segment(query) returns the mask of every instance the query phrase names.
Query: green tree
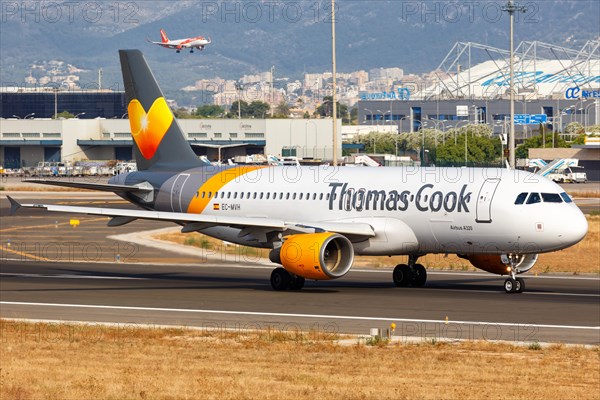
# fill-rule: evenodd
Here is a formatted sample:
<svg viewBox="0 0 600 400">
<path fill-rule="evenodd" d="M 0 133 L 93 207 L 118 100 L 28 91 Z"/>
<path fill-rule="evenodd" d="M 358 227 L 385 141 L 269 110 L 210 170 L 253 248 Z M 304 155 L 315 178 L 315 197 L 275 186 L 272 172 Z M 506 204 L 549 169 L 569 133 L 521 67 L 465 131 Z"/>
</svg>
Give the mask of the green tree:
<svg viewBox="0 0 600 400">
<path fill-rule="evenodd" d="M 194 113 L 197 116 L 204 118 L 216 118 L 222 115 L 224 111 L 222 107 L 217 105 L 211 104 L 209 105 L 204 105 L 197 107 Z"/>
<path fill-rule="evenodd" d="M 173 112 L 174 116 L 178 119 L 190 119 L 195 118 L 197 117 L 188 110 L 188 109 L 181 107 L 180 108 L 173 110 Z"/>
<path fill-rule="evenodd" d="M 570 147 L 564 139 L 560 137 L 558 133 L 554 133 L 554 144 L 553 141 L 553 135 L 550 131 L 550 133 L 545 135 L 545 145 L 543 145 L 543 135 L 537 135 L 524 140 L 522 144 L 517 147 L 515 152 L 516 158 L 524 159 L 529 157 L 529 149 L 532 148 L 543 148 L 541 147 L 552 148 L 553 146 L 556 148 L 565 148 Z"/>
<path fill-rule="evenodd" d="M 249 105 L 246 101 L 242 100 L 237 100 L 233 102 L 232 103 L 229 113 L 225 116 L 228 118 L 237 118 L 238 116 L 238 110 L 240 113 L 242 118 L 248 118 L 249 116 Z M 238 106 L 238 102 L 239 104 L 239 109 Z"/>
<path fill-rule="evenodd" d="M 290 108 L 288 104 L 283 99 L 277 106 L 275 110 L 275 114 L 279 117 L 287 118 L 290 114 Z"/>
<path fill-rule="evenodd" d="M 578 122 L 570 122 L 565 128 L 564 133 L 569 136 L 569 137 L 571 141 L 574 136 L 577 136 L 585 133 L 585 129 L 584 129 L 583 125 Z"/>
<path fill-rule="evenodd" d="M 333 96 L 325 96 L 322 103 L 317 107 L 315 111 L 315 115 L 318 115 L 322 117 L 331 117 L 333 110 Z M 348 118 L 348 106 L 344 104 L 340 104 L 339 102 L 336 102 L 337 112 L 337 117 L 345 119 L 345 123 L 349 123 Z M 342 122 L 344 123 L 344 119 Z"/>
<path fill-rule="evenodd" d="M 452 140 L 446 140 L 445 144 L 439 145 L 436 150 L 436 160 L 439 164 L 446 165 L 465 165 L 465 147 L 466 151 L 467 163 L 472 164 L 489 164 L 498 161 L 501 154 L 501 143 L 499 138 L 482 135 L 471 134 L 467 129 L 464 132 L 457 136 L 456 141 Z"/>
<path fill-rule="evenodd" d="M 63 112 L 57 113 L 54 119 L 63 119 L 74 118 L 75 115 L 68 111 L 64 110 Z"/>
<path fill-rule="evenodd" d="M 268 103 L 260 101 L 254 101 L 249 104 L 248 109 L 248 115 L 249 117 L 258 118 L 266 118 L 270 109 L 270 105 Z"/>
</svg>

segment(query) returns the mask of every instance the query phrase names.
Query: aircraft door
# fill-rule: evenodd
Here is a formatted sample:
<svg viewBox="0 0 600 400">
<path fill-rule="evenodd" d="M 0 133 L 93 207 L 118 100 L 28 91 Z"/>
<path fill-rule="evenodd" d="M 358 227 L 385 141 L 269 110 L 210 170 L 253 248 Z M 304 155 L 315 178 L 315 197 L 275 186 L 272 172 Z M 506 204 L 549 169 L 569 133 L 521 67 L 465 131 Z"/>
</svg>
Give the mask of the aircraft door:
<svg viewBox="0 0 600 400">
<path fill-rule="evenodd" d="M 173 212 L 182 212 L 181 198 L 184 186 L 186 182 L 190 176 L 190 174 L 179 174 L 174 181 L 172 186 L 170 199 L 171 201 L 171 207 Z"/>
<path fill-rule="evenodd" d="M 491 210 L 492 200 L 498 185 L 500 182 L 500 178 L 490 178 L 485 180 L 480 190 L 479 194 L 477 198 L 476 215 L 476 222 L 481 223 L 488 223 L 492 222 Z"/>
</svg>

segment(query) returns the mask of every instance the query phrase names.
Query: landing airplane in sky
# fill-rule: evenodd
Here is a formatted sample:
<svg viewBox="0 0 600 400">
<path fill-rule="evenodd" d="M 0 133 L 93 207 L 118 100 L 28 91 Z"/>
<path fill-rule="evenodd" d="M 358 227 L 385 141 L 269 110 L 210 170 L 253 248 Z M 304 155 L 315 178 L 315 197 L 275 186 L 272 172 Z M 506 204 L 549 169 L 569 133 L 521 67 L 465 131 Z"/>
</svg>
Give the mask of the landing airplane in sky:
<svg viewBox="0 0 600 400">
<path fill-rule="evenodd" d="M 396 286 L 424 286 L 427 278 L 426 269 L 416 261 L 426 254 L 456 254 L 468 260 L 476 267 L 495 274 L 508 275 L 503 287 L 508 293 L 521 293 L 524 289 L 524 280 L 516 275 L 529 271 L 537 261 L 537 254 L 567 248 L 582 240 L 588 229 L 586 218 L 561 187 L 546 178 L 523 171 L 505 169 L 389 167 L 384 168 L 229 166 L 207 166 L 202 164 L 186 140 L 141 52 L 137 50 L 119 50 L 138 171 L 113 176 L 107 184 L 49 181 L 35 181 L 40 183 L 111 191 L 142 208 L 138 210 L 19 203 L 10 198 L 13 214 L 20 207 L 41 208 L 50 211 L 108 216 L 111 228 L 140 219 L 170 221 L 182 226 L 181 232 L 198 232 L 241 245 L 270 249 L 270 260 L 283 266 L 273 269 L 270 285 L 276 290 L 301 290 L 306 279 L 324 280 L 341 278 L 351 269 L 355 255 L 408 255 L 408 263 L 397 265 L 392 274 Z"/>
<path fill-rule="evenodd" d="M 211 39 L 200 36 L 189 38 L 183 39 L 169 40 L 164 30 L 162 29 L 160 30 L 161 38 L 161 42 L 156 42 L 148 40 L 151 43 L 159 45 L 166 48 L 175 49 L 177 53 L 180 53 L 181 49 L 190 49 L 190 53 L 194 53 L 194 49 L 204 50 L 205 46 L 211 43 Z"/>
</svg>

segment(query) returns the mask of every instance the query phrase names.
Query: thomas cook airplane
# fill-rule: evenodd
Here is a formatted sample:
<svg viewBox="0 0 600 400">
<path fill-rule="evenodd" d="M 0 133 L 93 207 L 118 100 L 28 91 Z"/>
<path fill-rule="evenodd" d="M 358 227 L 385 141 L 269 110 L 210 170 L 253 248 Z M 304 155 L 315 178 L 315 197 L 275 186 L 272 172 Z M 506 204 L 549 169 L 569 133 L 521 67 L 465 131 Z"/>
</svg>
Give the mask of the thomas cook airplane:
<svg viewBox="0 0 600 400">
<path fill-rule="evenodd" d="M 425 254 L 456 254 L 468 260 L 476 267 L 495 274 L 508 275 L 503 287 L 507 293 L 521 293 L 524 289 L 524 280 L 516 276 L 532 269 L 540 253 L 564 249 L 582 240 L 588 229 L 586 218 L 563 190 L 549 179 L 523 171 L 503 169 L 445 168 L 383 168 L 227 166 L 216 167 L 203 165 L 188 144 L 141 52 L 137 50 L 120 50 L 120 57 L 138 171 L 115 176 L 106 184 L 47 181 L 41 183 L 110 191 L 143 208 L 139 210 L 33 204 L 21 204 L 10 198 L 13 214 L 20 207 L 41 208 L 50 211 L 108 216 L 111 228 L 140 219 L 171 221 L 182 226 L 181 232 L 197 232 L 242 245 L 270 249 L 270 260 L 283 266 L 273 269 L 270 283 L 275 290 L 301 290 L 306 279 L 325 280 L 341 278 L 351 269 L 355 255 L 408 255 L 408 263 L 396 266 L 392 275 L 396 286 L 424 286 L 427 278 L 426 269 L 416 261 Z"/>
</svg>

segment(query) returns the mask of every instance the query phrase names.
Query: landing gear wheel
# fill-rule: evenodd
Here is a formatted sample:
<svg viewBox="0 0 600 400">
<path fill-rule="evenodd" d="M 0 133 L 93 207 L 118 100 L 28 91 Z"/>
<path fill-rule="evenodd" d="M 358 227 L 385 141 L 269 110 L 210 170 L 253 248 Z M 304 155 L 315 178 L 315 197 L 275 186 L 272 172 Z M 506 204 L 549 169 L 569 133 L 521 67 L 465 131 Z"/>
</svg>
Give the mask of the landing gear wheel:
<svg viewBox="0 0 600 400">
<path fill-rule="evenodd" d="M 504 286 L 506 293 L 515 293 L 515 292 L 517 288 L 517 280 L 516 280 L 512 278 L 505 279 Z"/>
<path fill-rule="evenodd" d="M 302 289 L 305 283 L 305 278 L 300 276 L 295 275 L 291 275 L 291 280 L 289 285 L 289 289 L 297 291 Z"/>
<path fill-rule="evenodd" d="M 521 293 L 524 291 L 525 287 L 525 282 L 523 278 L 516 278 L 516 284 L 515 293 Z"/>
<path fill-rule="evenodd" d="M 416 264 L 414 267 L 415 274 L 413 282 L 412 281 L 413 286 L 418 287 L 422 287 L 425 285 L 427 278 L 427 274 L 426 270 L 424 266 L 420 264 Z"/>
<path fill-rule="evenodd" d="M 280 267 L 273 270 L 271 275 L 270 282 L 273 289 L 277 291 L 282 291 L 287 289 L 290 285 L 292 278 L 290 274 L 283 268 Z"/>
<path fill-rule="evenodd" d="M 411 283 L 412 279 L 412 274 L 408 265 L 404 264 L 399 264 L 394 268 L 393 275 L 393 280 L 396 286 L 403 287 L 407 286 Z"/>
</svg>

